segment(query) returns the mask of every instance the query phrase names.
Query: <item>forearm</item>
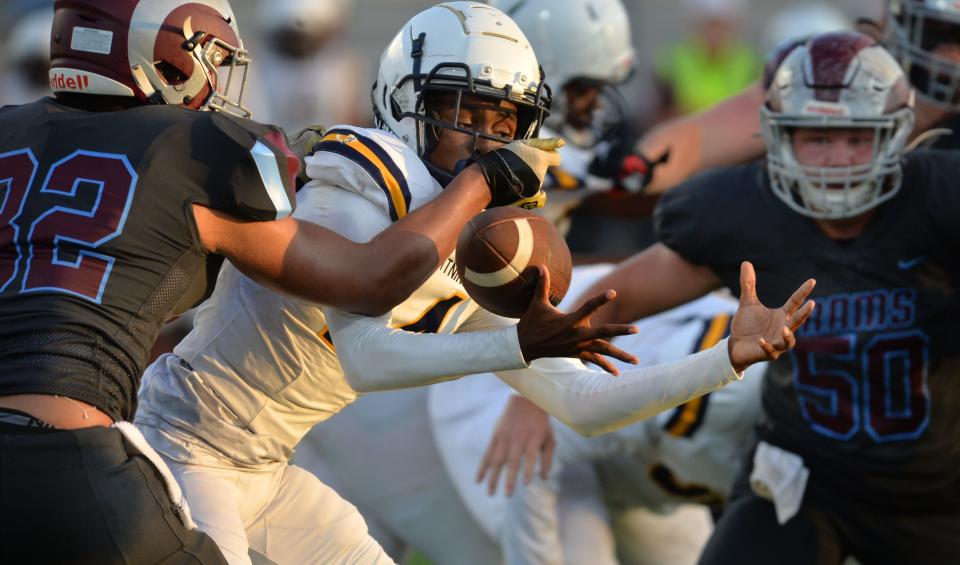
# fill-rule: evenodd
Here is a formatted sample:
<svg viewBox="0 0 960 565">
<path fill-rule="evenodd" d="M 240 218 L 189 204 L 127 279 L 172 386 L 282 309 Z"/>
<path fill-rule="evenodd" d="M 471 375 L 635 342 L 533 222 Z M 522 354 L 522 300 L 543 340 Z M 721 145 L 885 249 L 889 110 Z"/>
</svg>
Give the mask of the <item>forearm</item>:
<svg viewBox="0 0 960 565">
<path fill-rule="evenodd" d="M 374 319 L 325 310 L 342 370 L 352 388 L 360 393 L 424 386 L 470 374 L 522 368 L 527 366 L 520 349 L 515 325 L 488 331 L 450 334 L 414 333 L 388 327 Z"/>
<path fill-rule="evenodd" d="M 624 371 L 619 377 L 613 378 L 603 373 L 592 371 L 578 364 L 556 359 L 536 360 L 528 370 L 502 372 L 497 375 L 519 392 L 565 424 L 585 435 L 594 435 L 608 432 L 649 417 L 715 390 L 741 377 L 731 367 L 726 338 L 711 348 L 676 362 Z"/>
<path fill-rule="evenodd" d="M 649 159 L 657 159 L 666 152 L 670 152 L 670 160 L 657 166 L 650 183 L 644 191 L 650 194 L 661 193 L 702 171 L 716 167 L 734 165 L 761 157 L 765 151 L 765 144 L 760 134 L 759 111 L 764 101 L 765 93 L 761 85 L 756 83 L 740 93 L 696 115 L 673 119 L 655 128 L 642 138 L 638 144 L 638 151 Z"/>
<path fill-rule="evenodd" d="M 618 265 L 616 269 L 594 283 L 579 297 L 578 302 L 582 303 L 588 298 L 611 289 L 617 292 L 617 298 L 593 315 L 591 323 L 595 325 L 610 323 L 629 323 L 661 312 L 688 302 L 720 287 L 721 283 L 714 273 L 707 268 L 691 264 L 663 244 L 656 244 Z"/>
<path fill-rule="evenodd" d="M 425 281 L 452 252 L 462 227 L 486 206 L 490 196 L 485 180 L 477 167 L 470 167 L 462 173 L 435 199 L 389 227 L 366 243 L 354 242 L 312 222 L 291 218 L 270 222 L 243 222 L 211 209 L 194 204 L 193 210 L 202 245 L 210 251 L 224 255 L 244 273 L 266 286 L 316 302 L 367 315 L 382 315 L 404 300 Z"/>
<path fill-rule="evenodd" d="M 386 238 L 394 247 L 398 244 L 398 238 L 403 238 L 411 234 L 424 237 L 433 244 L 436 260 L 429 272 L 431 273 L 440 265 L 440 260 L 450 256 L 455 248 L 459 234 L 468 221 L 486 208 L 490 200 L 490 191 L 478 166 L 472 165 L 465 169 L 434 199 L 398 221 L 380 234 L 376 239 Z"/>
</svg>

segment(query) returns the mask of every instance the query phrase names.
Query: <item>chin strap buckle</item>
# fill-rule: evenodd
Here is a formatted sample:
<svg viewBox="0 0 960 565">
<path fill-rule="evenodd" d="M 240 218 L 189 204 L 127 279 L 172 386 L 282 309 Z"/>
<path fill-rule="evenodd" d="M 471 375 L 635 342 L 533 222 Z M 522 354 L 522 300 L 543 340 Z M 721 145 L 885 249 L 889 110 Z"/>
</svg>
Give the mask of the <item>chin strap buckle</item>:
<svg viewBox="0 0 960 565">
<path fill-rule="evenodd" d="M 414 77 L 414 88 L 415 92 L 419 92 L 421 88 L 421 83 L 419 77 L 421 70 L 421 66 L 423 51 L 423 47 L 425 40 L 425 33 L 421 33 L 413 40 L 411 52 L 411 56 L 413 59 L 413 66 L 412 73 Z"/>
</svg>

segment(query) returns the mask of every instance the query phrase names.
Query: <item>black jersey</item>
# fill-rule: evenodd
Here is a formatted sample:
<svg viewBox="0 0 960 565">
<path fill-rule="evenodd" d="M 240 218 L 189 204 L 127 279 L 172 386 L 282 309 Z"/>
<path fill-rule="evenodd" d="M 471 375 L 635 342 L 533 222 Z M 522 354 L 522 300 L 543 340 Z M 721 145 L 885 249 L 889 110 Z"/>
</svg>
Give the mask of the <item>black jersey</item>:
<svg viewBox="0 0 960 565">
<path fill-rule="evenodd" d="M 956 273 L 960 255 L 960 152 L 917 151 L 905 161 L 902 190 L 879 208 L 862 236 L 842 243 L 829 238 L 809 219 L 793 211 L 771 191 L 763 161 L 698 176 L 665 195 L 656 216 L 660 241 L 691 262 L 710 267 L 729 288 L 738 293 L 739 262 L 750 259 L 757 269 L 759 299 L 770 307 L 780 306 L 806 278 L 816 277 L 816 310 L 797 334 L 797 348 L 770 365 L 762 399 L 767 420 L 761 438 L 802 455 L 811 471 L 811 479 L 836 483 L 852 496 L 891 493 L 906 503 L 960 507 L 960 373 L 957 321 Z"/>
<path fill-rule="evenodd" d="M 0 395 L 33 393 L 60 394 L 90 403 L 116 420 L 132 418 L 139 381 L 149 351 L 164 320 L 206 298 L 220 262 L 201 249 L 190 205 L 197 203 L 245 220 L 274 220 L 289 214 L 294 203 L 292 178 L 297 162 L 288 152 L 281 130 L 218 113 L 200 112 L 172 106 L 144 106 L 123 111 L 95 113 L 68 108 L 49 98 L 28 105 L 0 108 Z"/>
</svg>

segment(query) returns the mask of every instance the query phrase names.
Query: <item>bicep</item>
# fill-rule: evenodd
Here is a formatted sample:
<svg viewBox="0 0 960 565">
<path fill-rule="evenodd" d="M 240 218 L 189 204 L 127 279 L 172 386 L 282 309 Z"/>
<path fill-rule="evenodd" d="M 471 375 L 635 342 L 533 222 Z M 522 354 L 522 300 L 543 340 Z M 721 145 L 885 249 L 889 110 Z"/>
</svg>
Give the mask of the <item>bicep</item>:
<svg viewBox="0 0 960 565">
<path fill-rule="evenodd" d="M 280 220 L 260 222 L 243 222 L 223 213 L 194 204 L 194 214 L 201 243 L 207 251 L 223 255 L 242 272 L 262 285 L 312 301 L 366 313 L 376 295 L 375 287 L 364 273 L 370 267 L 366 245 L 353 242 L 328 229 L 311 222 L 288 217 Z"/>
<path fill-rule="evenodd" d="M 628 323 L 685 303 L 721 286 L 720 280 L 709 268 L 695 265 L 691 263 L 662 243 L 658 243 L 622 263 L 610 273 L 593 284 L 580 298 L 581 303 L 590 297 L 611 289 L 617 291 L 617 297 L 612 303 L 598 311 L 592 318 L 593 325 L 608 323 Z"/>
</svg>

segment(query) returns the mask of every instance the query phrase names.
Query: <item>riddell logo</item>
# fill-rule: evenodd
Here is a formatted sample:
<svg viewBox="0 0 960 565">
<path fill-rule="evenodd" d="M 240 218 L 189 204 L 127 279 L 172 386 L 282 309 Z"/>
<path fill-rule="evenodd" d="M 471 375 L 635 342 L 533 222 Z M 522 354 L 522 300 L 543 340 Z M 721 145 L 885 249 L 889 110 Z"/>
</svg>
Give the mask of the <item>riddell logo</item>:
<svg viewBox="0 0 960 565">
<path fill-rule="evenodd" d="M 832 116 L 846 116 L 850 115 L 850 110 L 845 104 L 816 101 L 808 101 L 803 108 L 803 114 L 810 114 Z"/>
<path fill-rule="evenodd" d="M 57 73 L 50 76 L 50 85 L 51 89 L 65 89 L 82 91 L 89 88 L 89 75 L 78 73 L 72 76 L 68 76 L 63 73 Z"/>
</svg>

